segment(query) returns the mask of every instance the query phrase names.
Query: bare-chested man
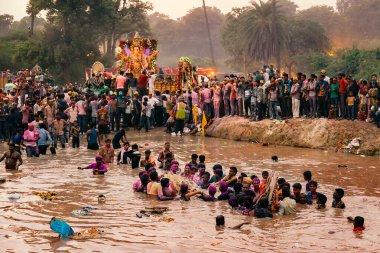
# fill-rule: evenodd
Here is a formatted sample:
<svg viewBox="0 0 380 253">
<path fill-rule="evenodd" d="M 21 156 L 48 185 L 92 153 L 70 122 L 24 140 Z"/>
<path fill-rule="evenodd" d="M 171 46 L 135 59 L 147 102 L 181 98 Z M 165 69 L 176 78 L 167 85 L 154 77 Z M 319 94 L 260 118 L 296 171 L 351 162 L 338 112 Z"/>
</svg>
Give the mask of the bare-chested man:
<svg viewBox="0 0 380 253">
<path fill-rule="evenodd" d="M 9 144 L 9 151 L 5 152 L 3 156 L 1 157 L 0 162 L 2 162 L 5 158 L 5 168 L 8 170 L 18 170 L 19 166 L 23 163 L 21 155 L 19 152 L 15 151 L 15 147 L 13 143 Z"/>
</svg>

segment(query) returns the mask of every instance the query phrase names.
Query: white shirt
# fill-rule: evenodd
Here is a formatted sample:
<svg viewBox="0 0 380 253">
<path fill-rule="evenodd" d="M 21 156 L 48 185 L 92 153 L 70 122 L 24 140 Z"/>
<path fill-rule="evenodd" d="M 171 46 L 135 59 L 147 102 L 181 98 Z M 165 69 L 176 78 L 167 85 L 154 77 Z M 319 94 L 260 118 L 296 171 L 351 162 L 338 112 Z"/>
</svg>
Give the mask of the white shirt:
<svg viewBox="0 0 380 253">
<path fill-rule="evenodd" d="M 279 213 L 280 215 L 284 215 L 295 214 L 296 212 L 296 202 L 295 200 L 288 197 L 286 197 L 280 202 L 279 207 Z"/>
<path fill-rule="evenodd" d="M 157 75 L 156 74 L 152 74 L 151 76 L 150 74 L 150 77 L 148 81 L 149 92 L 152 92 L 152 94 L 154 90 L 154 86 Z"/>
</svg>

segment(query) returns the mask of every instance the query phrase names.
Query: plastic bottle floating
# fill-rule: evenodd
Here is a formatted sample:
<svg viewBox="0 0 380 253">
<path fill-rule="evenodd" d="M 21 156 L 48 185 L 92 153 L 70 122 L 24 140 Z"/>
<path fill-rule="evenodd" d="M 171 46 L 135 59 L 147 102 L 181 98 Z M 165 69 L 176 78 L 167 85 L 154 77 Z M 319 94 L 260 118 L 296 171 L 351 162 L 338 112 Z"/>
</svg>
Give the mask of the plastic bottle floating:
<svg viewBox="0 0 380 253">
<path fill-rule="evenodd" d="M 46 200 L 52 201 L 56 199 L 57 195 L 55 192 L 51 192 L 49 191 L 47 192 L 35 192 L 34 195 L 39 196 L 41 199 Z"/>
</svg>

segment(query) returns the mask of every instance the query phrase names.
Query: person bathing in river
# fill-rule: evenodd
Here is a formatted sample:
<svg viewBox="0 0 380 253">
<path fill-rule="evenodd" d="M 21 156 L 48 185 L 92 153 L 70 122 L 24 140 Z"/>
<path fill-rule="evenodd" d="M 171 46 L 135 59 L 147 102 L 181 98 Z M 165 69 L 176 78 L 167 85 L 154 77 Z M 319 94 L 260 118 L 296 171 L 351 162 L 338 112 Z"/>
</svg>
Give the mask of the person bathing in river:
<svg viewBox="0 0 380 253">
<path fill-rule="evenodd" d="M 206 189 L 209 188 L 210 184 L 210 173 L 208 172 L 204 172 L 202 176 L 202 179 L 200 185 L 199 183 L 199 187 L 202 189 Z"/>
<path fill-rule="evenodd" d="M 169 187 L 169 180 L 164 178 L 161 179 L 161 183 L 159 180 L 157 172 L 153 172 L 150 174 L 151 182 L 147 185 L 148 194 L 151 195 L 157 196 L 158 200 L 162 201 L 171 200 L 175 197 L 172 196 L 165 196 L 162 185 L 164 185 L 164 187 Z"/>
<path fill-rule="evenodd" d="M 318 196 L 316 209 L 325 209 L 326 207 L 327 197 L 323 194 L 319 194 Z"/>
<path fill-rule="evenodd" d="M 260 179 L 258 177 L 254 177 L 252 180 L 253 191 L 254 191 L 256 195 L 259 195 L 261 193 L 260 190 Z"/>
<path fill-rule="evenodd" d="M 5 152 L 1 158 L 0 157 L 0 162 L 2 162 L 5 158 L 5 166 L 6 170 L 18 170 L 19 166 L 23 164 L 22 158 L 20 153 L 16 151 L 15 150 L 15 145 L 12 143 L 10 143 L 9 146 L 9 151 Z"/>
<path fill-rule="evenodd" d="M 333 195 L 333 199 L 334 199 L 332 203 L 332 207 L 334 208 L 338 208 L 343 209 L 345 208 L 345 204 L 342 200 L 342 199 L 344 195 L 344 190 L 340 188 L 336 188 L 334 193 Z"/>
<path fill-rule="evenodd" d="M 154 167 L 156 164 L 154 159 L 154 155 L 153 157 L 151 150 L 150 151 L 149 149 L 145 151 L 145 156 L 143 160 L 141 160 L 140 165 L 140 167 L 144 167 L 148 165 L 148 164 L 152 167 Z"/>
<path fill-rule="evenodd" d="M 103 162 L 103 157 L 99 155 L 98 154 L 95 158 L 96 162 L 94 163 L 92 163 L 86 167 L 78 167 L 79 170 L 90 169 L 94 170 L 93 171 L 93 175 L 104 175 L 108 170 L 104 163 Z"/>
<path fill-rule="evenodd" d="M 231 192 L 229 191 L 227 182 L 223 181 L 220 181 L 219 184 L 219 191 L 222 193 L 218 196 L 218 200 L 228 200 L 230 198 L 230 194 Z"/>
<path fill-rule="evenodd" d="M 196 195 L 201 194 L 201 192 L 196 190 L 194 190 L 190 192 L 189 189 L 188 185 L 185 183 L 183 183 L 180 188 L 180 199 L 184 201 L 189 201 L 191 197 Z"/>
<path fill-rule="evenodd" d="M 310 192 L 307 193 L 307 198 L 309 201 L 316 202 L 318 200 L 318 196 L 321 194 L 318 192 L 317 191 L 318 183 L 315 181 L 311 181 L 310 180 L 309 185 Z"/>
<path fill-rule="evenodd" d="M 170 166 L 170 164 L 174 159 L 174 155 L 170 150 L 170 143 L 168 142 L 166 142 L 164 148 L 159 154 L 158 159 L 157 159 L 161 164 L 160 168 L 164 169 L 169 170 Z"/>
<path fill-rule="evenodd" d="M 226 181 L 229 187 L 233 187 L 234 185 L 237 181 L 237 176 L 236 176 L 238 171 L 236 167 L 230 167 L 229 174 L 221 180 Z"/>
<path fill-rule="evenodd" d="M 269 176 L 269 172 L 267 171 L 263 171 L 262 174 L 262 180 L 260 186 L 260 192 L 263 192 L 265 188 L 267 180 Z"/>
<path fill-rule="evenodd" d="M 120 142 L 124 143 L 127 142 L 126 133 L 127 132 L 123 129 L 122 129 L 118 131 L 114 136 L 112 140 L 112 144 L 115 150 L 116 149 L 120 149 L 121 147 Z"/>
<path fill-rule="evenodd" d="M 195 167 L 197 167 L 198 163 L 197 164 L 198 155 L 197 154 L 193 154 L 192 153 L 191 158 L 190 164 Z"/>
<path fill-rule="evenodd" d="M 217 191 L 216 187 L 213 185 L 209 185 L 208 189 L 209 193 L 210 194 L 206 194 L 201 192 L 199 197 L 203 200 L 207 202 L 212 202 L 218 200 L 215 197 L 215 195 Z"/>
<path fill-rule="evenodd" d="M 190 164 L 186 164 L 185 167 L 184 171 L 185 172 L 181 173 L 181 176 L 190 180 L 193 180 L 193 176 L 194 176 L 192 173 L 191 167 L 193 166 L 189 163 Z"/>
<path fill-rule="evenodd" d="M 295 203 L 304 204 L 308 203 L 311 204 L 311 201 L 308 200 L 305 193 L 300 192 L 302 191 L 302 185 L 300 183 L 296 183 L 292 185 L 293 191 L 293 195 L 291 195 L 291 199 L 292 198 L 297 202 Z"/>
<path fill-rule="evenodd" d="M 103 157 L 104 164 L 105 163 L 113 163 L 115 154 L 114 155 L 114 150 L 112 146 L 111 145 L 111 141 L 110 139 L 106 139 L 105 141 L 105 145 L 100 149 L 99 155 Z"/>
<path fill-rule="evenodd" d="M 149 182 L 149 176 L 146 172 L 142 172 L 138 180 L 134 183 L 132 188 L 134 192 L 138 192 L 147 193 L 147 186 Z"/>
<path fill-rule="evenodd" d="M 130 150 L 130 144 L 129 142 L 125 142 L 124 144 L 123 142 L 123 147 L 121 151 L 118 153 L 117 158 L 117 164 L 128 164 L 130 162 L 129 159 L 127 155 Z"/>
<path fill-rule="evenodd" d="M 86 134 L 86 138 L 88 145 L 87 144 L 87 149 L 94 150 L 98 150 L 100 145 L 99 133 L 97 129 L 96 130 L 96 125 L 92 123 L 90 123 L 89 126 L 90 130 L 88 130 Z"/>
<path fill-rule="evenodd" d="M 206 169 L 205 168 L 203 164 L 198 164 L 198 172 L 197 172 L 194 174 L 193 179 L 194 183 L 198 184 L 196 185 L 201 185 L 203 183 L 202 178 L 204 174 Z"/>
<path fill-rule="evenodd" d="M 304 179 L 307 183 L 306 184 L 306 192 L 309 192 L 310 190 L 309 185 L 310 187 L 310 183 L 312 179 L 312 175 L 311 171 L 306 171 L 303 173 Z"/>
</svg>

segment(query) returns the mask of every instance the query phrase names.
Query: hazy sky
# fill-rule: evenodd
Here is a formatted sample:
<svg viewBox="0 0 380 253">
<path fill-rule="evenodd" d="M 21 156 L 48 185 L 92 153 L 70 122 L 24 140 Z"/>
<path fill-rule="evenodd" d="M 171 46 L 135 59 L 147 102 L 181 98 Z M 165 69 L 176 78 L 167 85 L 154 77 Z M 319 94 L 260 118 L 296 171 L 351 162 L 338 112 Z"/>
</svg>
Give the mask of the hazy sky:
<svg viewBox="0 0 380 253">
<path fill-rule="evenodd" d="M 198 7 L 202 6 L 202 0 L 150 0 L 151 3 L 153 3 L 155 10 L 154 10 L 168 15 L 172 18 L 177 18 L 182 16 L 186 14 L 188 10 L 194 7 Z M 26 4 L 29 0 L 0 0 L 0 14 L 10 14 L 14 16 L 17 21 L 26 15 Z M 211 6 L 215 6 L 220 9 L 225 13 L 230 11 L 234 7 L 240 7 L 249 5 L 252 0 L 206 0 L 206 5 Z M 334 6 L 335 8 L 336 0 L 292 0 L 302 9 L 304 9 L 314 5 L 320 5 L 324 4 Z"/>
</svg>

